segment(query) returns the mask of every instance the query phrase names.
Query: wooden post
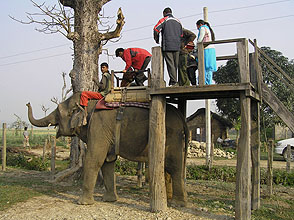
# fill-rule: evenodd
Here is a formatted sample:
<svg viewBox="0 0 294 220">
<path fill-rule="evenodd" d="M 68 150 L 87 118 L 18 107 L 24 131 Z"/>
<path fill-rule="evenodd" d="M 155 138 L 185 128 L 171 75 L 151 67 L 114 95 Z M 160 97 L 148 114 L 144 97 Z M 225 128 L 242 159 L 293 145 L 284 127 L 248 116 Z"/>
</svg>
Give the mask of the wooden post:
<svg viewBox="0 0 294 220">
<path fill-rule="evenodd" d="M 189 133 L 189 142 L 193 141 L 192 140 L 192 130 L 190 130 Z"/>
<path fill-rule="evenodd" d="M 240 137 L 237 152 L 236 187 L 235 211 L 235 215 L 237 220 L 246 220 L 251 219 L 251 155 L 250 144 L 251 140 L 251 100 L 242 92 L 240 95 L 241 117 L 241 126 Z M 249 61 L 248 46 L 248 42 L 245 38 L 242 41 L 237 43 L 238 60 L 239 64 L 240 75 L 241 83 L 250 83 Z"/>
<path fill-rule="evenodd" d="M 208 99 L 206 100 L 205 101 L 205 111 L 206 129 L 206 166 L 210 167 L 209 168 L 210 170 L 211 166 L 211 160 L 210 156 L 211 152 L 211 119 L 210 104 L 210 100 Z"/>
<path fill-rule="evenodd" d="M 33 129 L 33 125 L 31 125 L 30 138 L 32 139 L 34 134 Z"/>
<path fill-rule="evenodd" d="M 286 171 L 289 173 L 291 169 L 290 167 L 291 159 L 291 147 L 288 143 L 287 148 L 287 160 L 286 167 Z"/>
<path fill-rule="evenodd" d="M 269 140 L 268 151 L 268 169 L 267 176 L 268 194 L 270 196 L 272 196 L 273 192 L 273 165 L 272 167 L 273 163 L 273 149 L 274 143 L 272 139 Z"/>
<path fill-rule="evenodd" d="M 252 199 L 251 197 L 252 210 L 256 210 L 260 208 L 260 104 L 259 102 L 252 99 L 251 102 L 251 146 L 252 168 Z M 249 58 L 250 62 L 249 61 L 250 69 L 250 76 L 251 74 L 250 80 L 257 90 L 258 93 L 259 91 L 259 83 L 258 70 L 259 66 L 257 65 L 256 64 L 256 51 L 254 55 L 250 54 Z"/>
<path fill-rule="evenodd" d="M 209 169 L 211 169 L 213 165 L 214 153 L 214 144 L 213 139 L 214 141 L 214 135 L 212 135 L 211 147 L 210 156 L 210 164 Z"/>
<path fill-rule="evenodd" d="M 141 188 L 143 185 L 143 180 L 142 176 L 143 178 L 142 172 L 143 174 L 143 167 L 144 163 L 142 162 L 138 162 L 137 169 L 137 186 Z"/>
<path fill-rule="evenodd" d="M 243 92 L 240 96 L 241 112 L 241 127 L 239 143 L 237 150 L 237 159 L 236 182 L 236 190 L 235 211 L 235 215 L 237 220 L 246 220 L 251 218 L 251 174 L 250 141 L 251 124 L 250 103 L 250 98 L 247 98 Z"/>
<path fill-rule="evenodd" d="M 51 173 L 52 177 L 54 176 L 55 172 L 55 167 L 56 151 L 56 138 L 54 135 L 51 140 L 52 140 L 51 151 Z"/>
<path fill-rule="evenodd" d="M 197 44 L 198 52 L 198 80 L 199 86 L 204 86 L 205 84 L 205 73 L 204 56 L 204 47 L 203 43 L 199 43 Z"/>
<path fill-rule="evenodd" d="M 114 73 L 115 75 L 114 70 L 112 70 L 111 73 L 111 93 L 115 92 L 114 91 Z"/>
<path fill-rule="evenodd" d="M 164 96 L 157 95 L 152 97 L 149 118 L 149 155 L 150 191 L 150 204 L 152 212 L 156 212 L 163 211 L 167 209 L 167 198 L 165 184 L 164 168 L 165 154 L 166 132 L 165 121 L 166 105 L 166 101 Z M 158 88 L 165 87 L 165 83 L 163 79 L 163 65 L 162 52 L 160 47 L 152 47 L 152 62 L 151 85 L 151 90 L 155 90 Z"/>
<path fill-rule="evenodd" d="M 252 210 L 256 210 L 260 208 L 260 106 L 259 102 L 258 102 L 251 100 L 251 145 L 252 167 Z"/>
<path fill-rule="evenodd" d="M 45 161 L 46 152 L 46 148 L 48 144 L 48 140 L 46 137 L 45 142 L 43 148 L 43 161 Z"/>
<path fill-rule="evenodd" d="M 249 62 L 248 44 L 248 43 L 247 39 L 243 39 L 239 42 L 237 42 L 237 47 L 238 61 L 240 72 L 240 79 L 241 83 L 250 83 L 250 79 Z"/>
<path fill-rule="evenodd" d="M 6 171 L 6 123 L 3 123 L 2 143 L 2 171 Z"/>
</svg>

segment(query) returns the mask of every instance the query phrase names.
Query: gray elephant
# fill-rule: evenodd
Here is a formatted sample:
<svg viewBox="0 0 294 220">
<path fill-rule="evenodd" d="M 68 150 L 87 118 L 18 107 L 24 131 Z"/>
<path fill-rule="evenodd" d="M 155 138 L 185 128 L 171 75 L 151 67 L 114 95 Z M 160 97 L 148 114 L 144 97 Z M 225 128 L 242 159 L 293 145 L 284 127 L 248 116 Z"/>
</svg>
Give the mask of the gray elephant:
<svg viewBox="0 0 294 220">
<path fill-rule="evenodd" d="M 93 100 L 89 102 L 87 125 L 83 126 L 79 129 L 74 131 L 71 127 L 71 122 L 73 113 L 77 107 L 80 97 L 80 93 L 76 93 L 61 104 L 54 111 L 44 118 L 38 120 L 33 117 L 32 108 L 28 102 L 28 116 L 30 121 L 34 126 L 41 127 L 45 127 L 49 125 L 58 127 L 57 136 L 72 136 L 76 135 L 87 144 L 87 148 L 84 166 L 83 193 L 78 202 L 80 204 L 93 204 L 94 200 L 93 194 L 98 172 L 101 168 L 104 178 L 104 182 L 106 191 L 103 197 L 103 201 L 116 201 L 118 197 L 116 191 L 114 169 L 115 165 L 115 161 L 107 162 L 106 158 L 115 142 L 115 134 L 117 109 L 109 110 L 96 110 L 95 107 L 96 102 Z M 173 190 L 170 196 L 168 193 L 168 202 L 181 206 L 185 206 L 187 202 L 187 196 L 184 181 L 184 174 L 187 150 L 188 131 L 187 126 L 183 117 L 179 110 L 171 105 L 166 105 L 166 144 L 165 167 L 165 172 L 170 175 L 172 184 L 168 188 Z M 132 161 L 147 162 L 148 158 L 148 146 L 149 118 L 149 109 L 134 107 L 126 107 L 124 111 L 123 118 L 121 123 L 119 155 L 122 157 Z"/>
</svg>

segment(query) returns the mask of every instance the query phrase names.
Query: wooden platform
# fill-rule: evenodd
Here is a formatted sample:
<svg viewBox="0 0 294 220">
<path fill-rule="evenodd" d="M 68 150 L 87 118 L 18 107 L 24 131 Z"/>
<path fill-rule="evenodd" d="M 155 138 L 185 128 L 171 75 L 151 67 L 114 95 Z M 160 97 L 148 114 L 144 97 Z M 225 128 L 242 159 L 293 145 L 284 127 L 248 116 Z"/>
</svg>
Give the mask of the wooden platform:
<svg viewBox="0 0 294 220">
<path fill-rule="evenodd" d="M 232 83 L 230 84 L 213 85 L 195 86 L 185 86 L 165 87 L 158 89 L 154 90 L 150 89 L 150 95 L 164 95 L 172 99 L 177 99 L 194 100 L 206 99 L 229 98 L 240 98 L 240 93 L 244 93 L 248 97 L 259 100 L 259 95 L 255 91 L 255 89 L 251 83 Z"/>
</svg>

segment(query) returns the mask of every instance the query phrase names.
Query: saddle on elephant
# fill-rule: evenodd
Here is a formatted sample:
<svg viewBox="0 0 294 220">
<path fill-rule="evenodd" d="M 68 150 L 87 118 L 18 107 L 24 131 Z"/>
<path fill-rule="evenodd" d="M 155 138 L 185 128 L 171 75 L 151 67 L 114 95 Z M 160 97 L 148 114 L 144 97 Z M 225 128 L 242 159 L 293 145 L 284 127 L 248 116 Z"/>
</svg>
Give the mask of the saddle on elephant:
<svg viewBox="0 0 294 220">
<path fill-rule="evenodd" d="M 148 90 L 146 88 L 130 87 L 116 87 L 118 88 L 114 88 L 111 92 L 106 95 L 105 99 L 102 99 L 98 101 L 96 105 L 96 109 L 110 109 L 117 108 L 122 106 L 127 107 L 127 106 L 145 108 L 149 108 L 150 98 Z"/>
</svg>

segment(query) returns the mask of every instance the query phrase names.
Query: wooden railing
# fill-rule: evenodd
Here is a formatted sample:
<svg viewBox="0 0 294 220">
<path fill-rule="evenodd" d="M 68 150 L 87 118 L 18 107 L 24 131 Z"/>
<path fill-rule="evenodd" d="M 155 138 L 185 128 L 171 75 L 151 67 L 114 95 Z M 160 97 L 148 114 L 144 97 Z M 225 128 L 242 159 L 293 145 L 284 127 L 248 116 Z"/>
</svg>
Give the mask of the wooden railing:
<svg viewBox="0 0 294 220">
<path fill-rule="evenodd" d="M 113 92 L 115 87 L 115 79 L 116 81 L 116 87 L 120 87 L 120 83 L 123 78 L 123 76 L 118 76 L 118 74 L 123 74 L 123 72 L 121 71 L 116 71 L 112 70 L 111 73 L 111 92 Z M 142 71 L 143 70 L 139 70 L 139 71 L 144 73 L 147 72 L 148 81 L 147 86 L 148 87 L 150 87 L 151 73 L 150 68 L 147 69 Z"/>
<path fill-rule="evenodd" d="M 221 56 L 217 57 L 217 60 L 219 60 L 238 59 L 240 71 L 240 83 L 250 83 L 249 62 L 248 41 L 246 38 L 236 38 L 238 39 L 217 40 L 219 41 L 204 42 L 198 43 L 197 48 L 198 46 L 198 65 L 199 83 L 200 87 L 205 85 L 205 76 L 204 55 L 204 50 L 206 46 L 211 45 L 219 44 L 236 43 L 237 50 L 237 54 L 226 56 Z"/>
</svg>

